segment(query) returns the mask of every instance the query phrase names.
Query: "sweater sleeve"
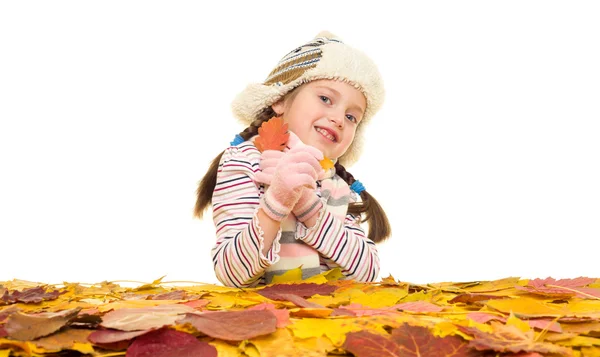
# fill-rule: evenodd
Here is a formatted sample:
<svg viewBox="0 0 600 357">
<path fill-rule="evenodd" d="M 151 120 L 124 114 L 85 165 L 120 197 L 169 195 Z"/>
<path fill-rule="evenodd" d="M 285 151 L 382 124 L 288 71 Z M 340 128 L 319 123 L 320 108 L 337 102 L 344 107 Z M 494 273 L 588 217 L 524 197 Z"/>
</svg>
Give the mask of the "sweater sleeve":
<svg viewBox="0 0 600 357">
<path fill-rule="evenodd" d="M 255 174 L 259 169 L 260 153 L 252 143 L 244 143 L 237 146 L 229 147 L 223 154 L 219 165 L 216 184 L 212 198 L 213 219 L 215 224 L 217 240 L 211 251 L 215 273 L 218 280 L 227 286 L 240 287 L 247 287 L 256 286 L 263 275 L 265 268 L 278 261 L 279 243 L 280 230 L 271 248 L 265 256 L 262 252 L 264 246 L 263 241 L 263 233 L 257 215 L 260 193 L 263 188 L 254 180 Z"/>
<path fill-rule="evenodd" d="M 318 251 L 324 258 L 337 264 L 347 278 L 363 282 L 376 281 L 380 268 L 380 263 L 377 248 L 374 242 L 367 237 L 364 230 L 360 225 L 360 217 L 349 214 L 346 215 L 344 220 L 335 216 L 326 210 L 322 209 L 315 225 L 307 229 L 302 223 L 298 222 L 298 238 Z M 352 198 L 356 201 L 356 194 L 352 191 Z"/>
</svg>

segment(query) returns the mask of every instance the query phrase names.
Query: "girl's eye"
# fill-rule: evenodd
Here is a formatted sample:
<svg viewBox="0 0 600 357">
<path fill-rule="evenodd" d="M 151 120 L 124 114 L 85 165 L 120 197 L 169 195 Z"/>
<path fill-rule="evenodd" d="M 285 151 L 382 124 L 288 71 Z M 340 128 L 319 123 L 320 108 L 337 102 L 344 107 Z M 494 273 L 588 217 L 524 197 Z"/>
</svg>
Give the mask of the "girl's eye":
<svg viewBox="0 0 600 357">
<path fill-rule="evenodd" d="M 322 95 L 320 96 L 319 96 L 321 100 L 325 103 L 330 103 L 330 99 L 327 97 Z"/>
<path fill-rule="evenodd" d="M 357 122 L 357 119 L 353 116 L 349 114 L 345 116 L 347 117 L 346 118 L 353 122 Z"/>
</svg>

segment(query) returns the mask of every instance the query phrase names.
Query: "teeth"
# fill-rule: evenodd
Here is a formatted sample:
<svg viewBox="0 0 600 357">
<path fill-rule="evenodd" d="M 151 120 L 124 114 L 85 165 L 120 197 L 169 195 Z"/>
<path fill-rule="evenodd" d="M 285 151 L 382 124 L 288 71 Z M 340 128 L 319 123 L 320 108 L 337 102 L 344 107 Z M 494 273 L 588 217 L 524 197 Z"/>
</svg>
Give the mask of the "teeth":
<svg viewBox="0 0 600 357">
<path fill-rule="evenodd" d="M 332 135 L 327 131 L 323 129 L 319 128 L 317 128 L 316 131 L 317 131 L 332 141 L 335 141 L 335 137 Z"/>
</svg>

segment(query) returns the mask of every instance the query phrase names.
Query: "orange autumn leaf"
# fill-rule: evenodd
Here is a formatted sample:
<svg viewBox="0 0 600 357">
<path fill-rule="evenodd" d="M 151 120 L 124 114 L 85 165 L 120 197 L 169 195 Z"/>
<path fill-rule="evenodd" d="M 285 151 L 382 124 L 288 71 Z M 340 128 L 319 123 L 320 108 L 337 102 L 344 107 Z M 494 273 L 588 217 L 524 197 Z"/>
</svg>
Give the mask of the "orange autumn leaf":
<svg viewBox="0 0 600 357">
<path fill-rule="evenodd" d="M 324 157 L 324 159 L 319 162 L 322 168 L 327 171 L 328 170 L 334 168 L 334 164 L 332 160 L 326 157 Z"/>
<path fill-rule="evenodd" d="M 288 127 L 287 123 L 284 123 L 282 118 L 279 117 L 275 117 L 262 124 L 258 131 L 258 136 L 254 142 L 255 145 L 260 152 L 267 150 L 272 150 L 283 151 L 289 138 Z"/>
</svg>

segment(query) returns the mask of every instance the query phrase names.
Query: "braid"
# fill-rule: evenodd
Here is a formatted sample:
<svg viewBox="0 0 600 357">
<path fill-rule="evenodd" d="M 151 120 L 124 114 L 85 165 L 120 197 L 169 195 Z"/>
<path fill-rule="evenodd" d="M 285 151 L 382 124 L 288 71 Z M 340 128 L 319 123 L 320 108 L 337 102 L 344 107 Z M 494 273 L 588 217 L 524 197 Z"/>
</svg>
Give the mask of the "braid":
<svg viewBox="0 0 600 357">
<path fill-rule="evenodd" d="M 216 184 L 218 168 L 223 152 L 220 152 L 212 161 L 208 170 L 200 182 L 197 191 L 197 198 L 194 210 L 194 216 L 201 219 L 205 210 L 212 201 L 212 195 Z M 238 134 L 245 140 L 248 140 L 252 137 L 258 134 L 258 130 L 261 125 L 276 115 L 275 111 L 270 107 L 267 107 L 257 115 L 257 119 L 252 122 L 248 127 Z"/>
<path fill-rule="evenodd" d="M 386 214 L 375 198 L 369 194 L 365 189 L 360 194 L 361 202 L 350 203 L 348 209 L 348 213 L 354 215 L 359 215 L 362 222 L 367 222 L 369 226 L 368 238 L 377 243 L 386 240 L 391 234 L 391 228 Z M 352 174 L 350 174 L 339 162 L 335 164 L 336 174 L 342 178 L 350 186 L 356 181 Z M 365 218 L 362 220 L 362 213 L 365 213 Z"/>
</svg>

